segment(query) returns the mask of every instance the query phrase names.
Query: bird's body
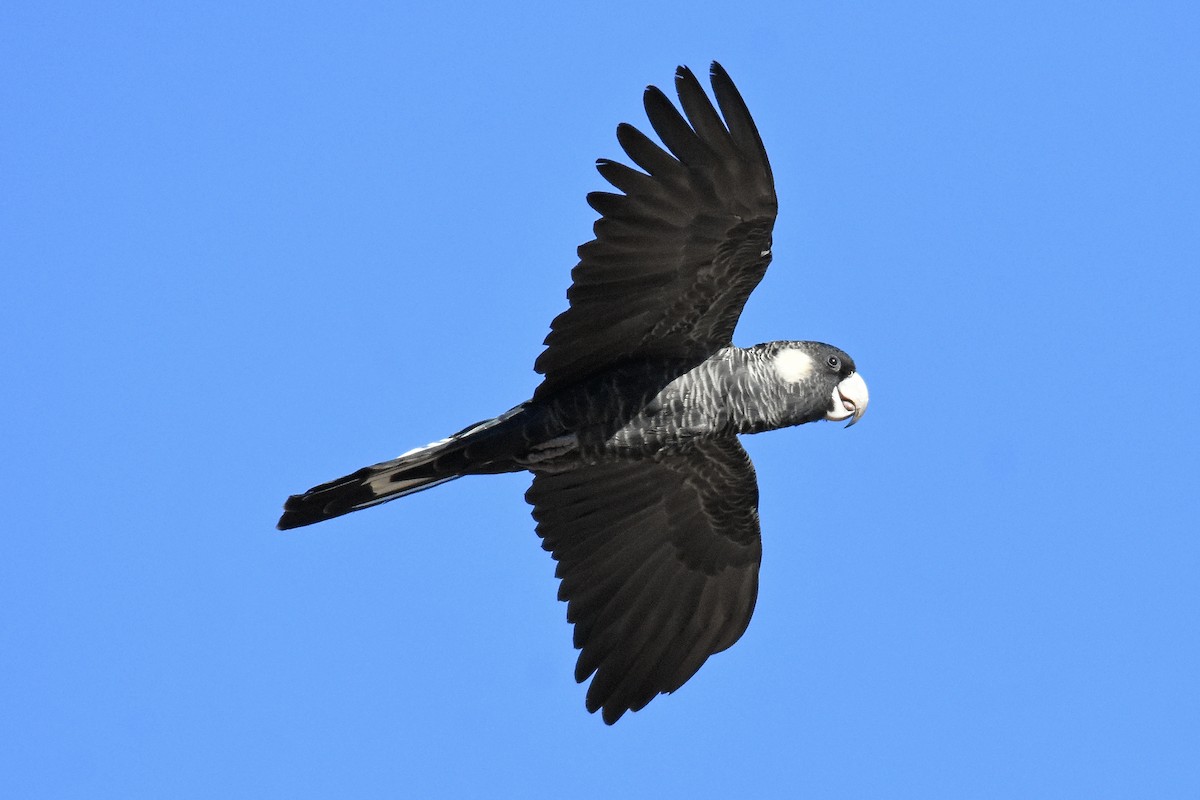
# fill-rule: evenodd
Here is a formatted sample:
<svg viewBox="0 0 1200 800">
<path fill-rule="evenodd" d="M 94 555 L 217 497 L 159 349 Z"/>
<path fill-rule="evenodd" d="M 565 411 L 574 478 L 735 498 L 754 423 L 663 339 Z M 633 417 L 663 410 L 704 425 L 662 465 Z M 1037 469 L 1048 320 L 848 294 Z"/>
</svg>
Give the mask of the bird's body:
<svg viewBox="0 0 1200 800">
<path fill-rule="evenodd" d="M 808 384 L 823 381 L 834 386 L 855 373 L 853 362 L 842 351 L 825 344 L 802 342 L 770 342 L 750 348 L 725 347 L 698 363 L 687 359 L 653 358 L 634 360 L 515 407 L 499 417 L 474 424 L 456 434 L 289 499 L 278 527 L 286 530 L 328 519 L 467 475 L 494 474 L 526 470 L 538 473 L 558 473 L 607 462 L 670 457 L 688 450 L 701 440 L 717 440 L 807 423 L 822 418 L 845 418 L 808 402 Z M 839 369 L 816 369 L 820 350 L 840 360 Z M 830 402 L 842 406 L 830 392 Z"/>
<path fill-rule="evenodd" d="M 580 682 L 595 674 L 588 695 L 588 710 L 603 708 L 606 723 L 685 683 L 709 655 L 730 646 L 746 628 L 755 602 L 760 549 L 755 473 L 736 436 L 821 420 L 858 419 L 866 408 L 867 390 L 848 354 L 818 342 L 778 341 L 740 349 L 729 342 L 742 306 L 770 262 L 775 200 L 770 168 L 751 118 L 728 76 L 714 63 L 713 85 L 724 116 L 723 122 L 690 72 L 682 67 L 676 77 L 686 121 L 656 88 L 647 89 L 646 110 L 670 155 L 628 125 L 618 128 L 618 139 L 644 173 L 607 160 L 598 169 L 625 194 L 592 193 L 588 201 L 604 215 L 596 224 L 597 239 L 582 246 L 568 311 L 555 320 L 536 368 L 546 376 L 532 399 L 491 420 L 470 426 L 452 436 L 290 497 L 278 525 L 282 530 L 307 525 L 411 494 L 462 476 L 530 470 L 536 478 L 528 494 L 544 547 L 553 553 L 580 654 L 576 675 Z"/>
</svg>

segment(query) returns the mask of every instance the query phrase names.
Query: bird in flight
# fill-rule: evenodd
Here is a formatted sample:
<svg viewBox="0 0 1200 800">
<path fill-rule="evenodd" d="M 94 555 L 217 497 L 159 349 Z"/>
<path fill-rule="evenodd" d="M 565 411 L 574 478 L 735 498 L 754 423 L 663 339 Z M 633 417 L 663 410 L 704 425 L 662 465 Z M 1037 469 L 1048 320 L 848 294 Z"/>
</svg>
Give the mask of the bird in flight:
<svg viewBox="0 0 1200 800">
<path fill-rule="evenodd" d="M 710 73 L 716 108 L 693 73 L 681 66 L 674 76 L 682 114 L 662 91 L 650 85 L 643 96 L 646 114 L 665 149 L 630 124 L 618 125 L 617 140 L 635 167 L 602 158 L 596 168 L 619 192 L 592 192 L 586 200 L 599 214 L 593 240 L 579 247 L 566 310 L 554 320 L 534 369 L 545 377 L 530 400 L 441 440 L 287 498 L 278 529 L 294 529 L 374 506 L 468 475 L 531 471 L 534 479 L 526 495 L 544 548 L 553 556 L 579 655 L 574 676 L 581 683 L 591 677 L 585 705 L 609 724 L 685 684 L 710 656 L 735 644 L 748 626 L 757 596 L 761 547 L 756 473 L 737 436 L 822 420 L 857 422 L 867 408 L 868 391 L 850 356 L 836 347 L 813 341 L 774 341 L 740 349 L 731 340 L 743 306 L 770 264 L 777 199 L 767 154 L 747 107 L 725 70 L 714 61 Z"/>
</svg>

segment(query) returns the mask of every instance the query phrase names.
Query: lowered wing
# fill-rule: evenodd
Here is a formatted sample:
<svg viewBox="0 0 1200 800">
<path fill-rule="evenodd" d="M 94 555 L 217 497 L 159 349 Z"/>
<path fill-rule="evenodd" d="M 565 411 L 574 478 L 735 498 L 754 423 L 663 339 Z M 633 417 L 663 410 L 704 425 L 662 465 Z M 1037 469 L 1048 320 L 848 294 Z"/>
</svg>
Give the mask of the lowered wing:
<svg viewBox="0 0 1200 800">
<path fill-rule="evenodd" d="M 559 598 L 568 602 L 567 617 L 575 626 L 574 643 L 580 650 L 575 677 L 581 683 L 594 674 L 586 697 L 589 712 L 602 708 L 604 721 L 611 725 L 628 710 L 640 710 L 658 694 L 676 691 L 715 653 L 730 647 L 746 630 L 755 604 L 761 555 L 755 474 L 748 455 L 735 438 L 700 441 L 685 451 L 643 460 L 595 464 L 566 472 L 537 474 L 527 495 L 544 546 L 558 563 Z"/>
</svg>

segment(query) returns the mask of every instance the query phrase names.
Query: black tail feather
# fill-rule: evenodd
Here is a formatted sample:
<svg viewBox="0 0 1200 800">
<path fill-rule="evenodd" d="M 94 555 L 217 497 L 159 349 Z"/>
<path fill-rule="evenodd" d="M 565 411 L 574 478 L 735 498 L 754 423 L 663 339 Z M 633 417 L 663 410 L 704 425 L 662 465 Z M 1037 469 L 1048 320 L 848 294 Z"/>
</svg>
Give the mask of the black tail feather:
<svg viewBox="0 0 1200 800">
<path fill-rule="evenodd" d="M 379 481 L 383 472 L 369 467 L 333 481 L 313 488 L 302 494 L 290 496 L 285 502 L 284 511 L 277 524 L 278 530 L 287 530 L 309 525 L 428 489 L 454 479 L 461 475 L 431 476 L 419 478 L 405 478 L 401 472 L 391 476 L 387 480 L 392 483 L 403 484 L 403 488 L 396 488 L 389 491 Z"/>
<path fill-rule="evenodd" d="M 517 467 L 497 464 L 514 444 L 505 438 L 505 433 L 521 426 L 513 419 L 526 407 L 522 404 L 500 416 L 468 427 L 445 439 L 411 451 L 391 460 L 363 468 L 341 478 L 316 486 L 301 494 L 289 496 L 276 528 L 286 530 L 309 525 L 422 491 L 470 473 L 509 471 Z M 511 421 L 513 425 L 501 425 Z"/>
</svg>

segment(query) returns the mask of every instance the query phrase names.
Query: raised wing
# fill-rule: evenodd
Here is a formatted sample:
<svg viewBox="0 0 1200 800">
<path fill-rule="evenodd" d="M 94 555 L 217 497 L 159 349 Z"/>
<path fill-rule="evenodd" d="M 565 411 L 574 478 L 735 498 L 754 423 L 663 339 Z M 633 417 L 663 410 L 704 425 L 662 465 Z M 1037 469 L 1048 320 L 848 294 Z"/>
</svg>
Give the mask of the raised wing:
<svg viewBox="0 0 1200 800">
<path fill-rule="evenodd" d="M 757 508 L 758 492 L 753 466 L 742 445 L 732 438 L 701 441 L 685 453 L 644 460 L 597 464 L 558 474 L 537 474 L 527 495 L 544 546 L 558 562 L 559 598 L 568 602 L 567 619 L 575 625 L 574 644 L 580 650 L 575 677 L 580 683 L 595 673 L 587 693 L 586 707 L 592 712 L 603 707 L 603 720 L 611 725 L 628 710 L 638 711 L 660 693 L 674 692 L 694 674 L 710 655 L 730 647 L 747 628 L 756 600 L 761 548 Z"/>
<path fill-rule="evenodd" d="M 777 209 L 772 173 L 759 134 L 740 94 L 722 67 L 713 62 L 711 80 L 720 115 L 691 71 L 680 66 L 674 81 L 686 119 L 657 87 L 648 87 L 643 98 L 647 116 L 669 153 L 627 123 L 617 127 L 618 142 L 641 171 L 603 158 L 596 163 L 600 174 L 624 194 L 592 192 L 586 200 L 603 217 L 594 224 L 595 239 L 581 246 L 568 297 L 571 307 L 554 320 L 534 369 L 546 376 L 537 397 L 627 358 L 643 356 L 704 357 L 729 343 L 747 297 L 762 278 L 771 258 L 771 234 Z"/>
</svg>

